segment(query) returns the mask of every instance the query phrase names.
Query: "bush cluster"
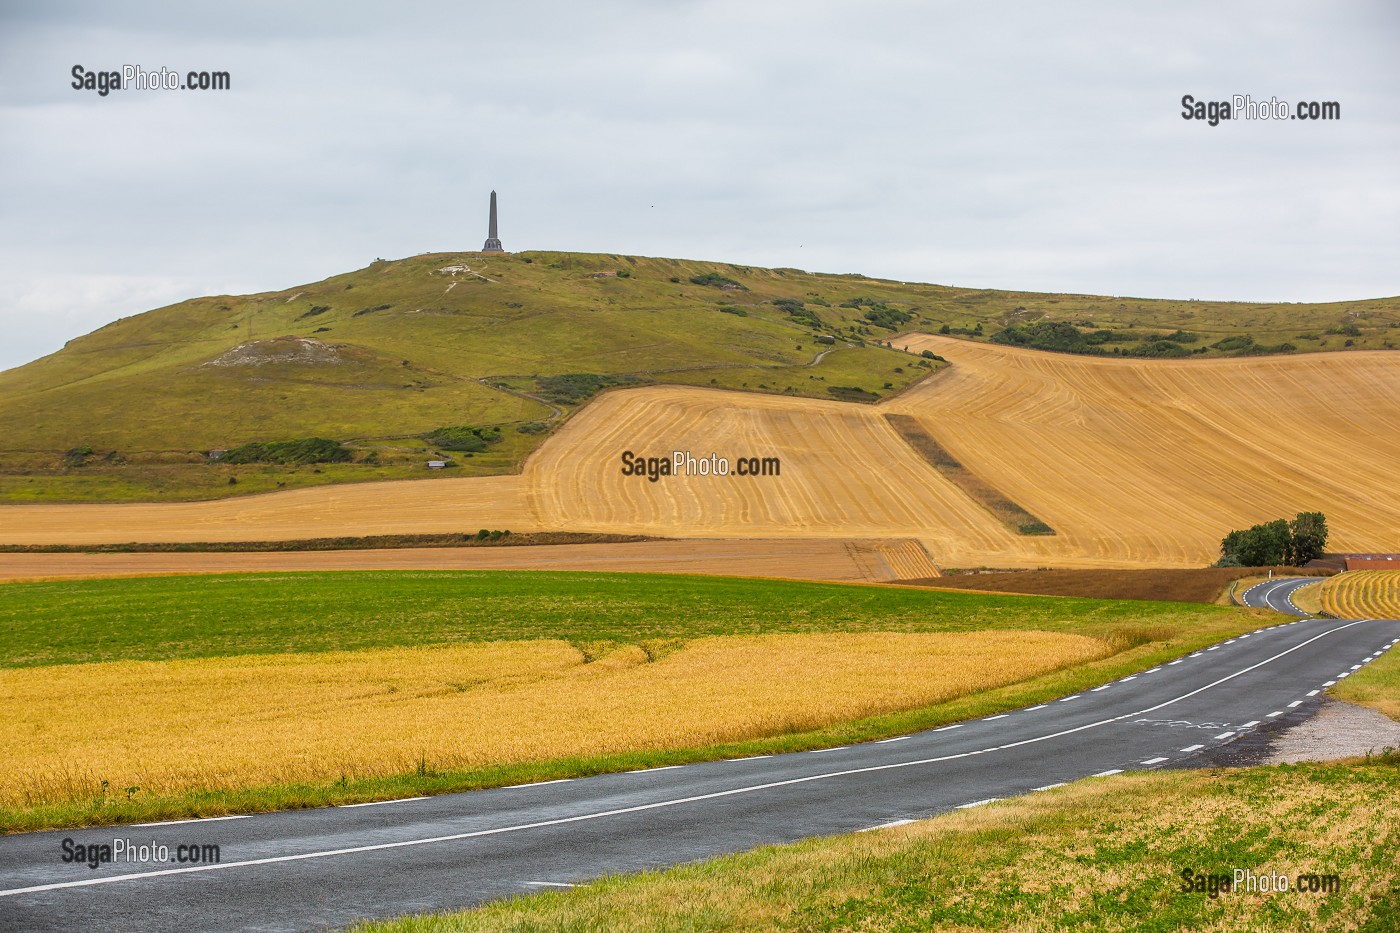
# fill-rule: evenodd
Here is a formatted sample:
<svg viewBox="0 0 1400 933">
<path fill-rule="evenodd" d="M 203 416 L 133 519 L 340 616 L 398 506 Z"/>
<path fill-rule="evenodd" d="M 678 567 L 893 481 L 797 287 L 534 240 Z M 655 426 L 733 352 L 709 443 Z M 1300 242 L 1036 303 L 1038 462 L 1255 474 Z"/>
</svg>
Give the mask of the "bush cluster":
<svg viewBox="0 0 1400 933">
<path fill-rule="evenodd" d="M 579 373 L 537 377 L 536 382 L 544 396 L 554 402 L 575 403 L 585 401 L 603 389 L 616 386 L 634 384 L 640 381 L 636 377 L 604 374 Z"/>
<path fill-rule="evenodd" d="M 884 303 L 871 298 L 857 297 L 842 303 L 839 307 L 857 309 L 865 308 L 863 318 L 867 321 L 880 327 L 890 330 L 896 330 L 900 326 L 912 320 L 913 316 L 907 312 L 891 307 Z"/>
<path fill-rule="evenodd" d="M 714 272 L 707 272 L 702 274 L 690 277 L 690 283 L 701 286 L 718 287 L 730 286 L 742 289 L 745 287 L 733 279 Z"/>
<path fill-rule="evenodd" d="M 439 427 L 424 437 L 429 444 L 441 449 L 462 452 L 481 452 L 486 450 L 490 444 L 498 443 L 501 439 L 500 427 L 490 426 L 463 426 Z"/>
<path fill-rule="evenodd" d="M 221 462 L 234 464 L 255 463 L 270 463 L 288 465 L 347 462 L 352 458 L 351 452 L 337 441 L 321 438 L 304 438 L 294 440 L 274 442 L 251 442 L 232 449 L 221 457 Z"/>
</svg>

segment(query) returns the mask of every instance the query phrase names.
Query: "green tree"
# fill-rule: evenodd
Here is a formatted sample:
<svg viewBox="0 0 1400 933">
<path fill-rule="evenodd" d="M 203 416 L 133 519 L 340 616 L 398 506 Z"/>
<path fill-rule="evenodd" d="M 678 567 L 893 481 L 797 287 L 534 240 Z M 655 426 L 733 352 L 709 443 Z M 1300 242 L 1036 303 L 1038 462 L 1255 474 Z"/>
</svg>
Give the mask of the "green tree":
<svg viewBox="0 0 1400 933">
<path fill-rule="evenodd" d="M 1289 564 L 1296 566 L 1302 566 L 1313 560 L 1320 558 L 1324 553 L 1328 537 L 1328 529 L 1324 514 L 1319 512 L 1300 512 L 1290 525 L 1290 533 Z"/>
<path fill-rule="evenodd" d="M 1288 558 L 1291 545 L 1290 525 L 1286 520 L 1280 519 L 1271 522 L 1255 525 L 1241 531 L 1233 531 L 1222 540 L 1222 554 L 1221 565 L 1256 566 L 1272 566 L 1284 564 Z"/>
</svg>

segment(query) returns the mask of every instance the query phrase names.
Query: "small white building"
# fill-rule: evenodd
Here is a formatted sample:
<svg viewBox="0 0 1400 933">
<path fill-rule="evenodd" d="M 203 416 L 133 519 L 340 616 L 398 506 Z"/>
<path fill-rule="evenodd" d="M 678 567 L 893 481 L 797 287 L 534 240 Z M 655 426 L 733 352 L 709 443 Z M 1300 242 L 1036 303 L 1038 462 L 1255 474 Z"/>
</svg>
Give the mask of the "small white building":
<svg viewBox="0 0 1400 933">
<path fill-rule="evenodd" d="M 429 460 L 427 463 L 427 467 L 434 470 L 443 469 L 447 466 L 447 461 L 443 460 Z"/>
</svg>

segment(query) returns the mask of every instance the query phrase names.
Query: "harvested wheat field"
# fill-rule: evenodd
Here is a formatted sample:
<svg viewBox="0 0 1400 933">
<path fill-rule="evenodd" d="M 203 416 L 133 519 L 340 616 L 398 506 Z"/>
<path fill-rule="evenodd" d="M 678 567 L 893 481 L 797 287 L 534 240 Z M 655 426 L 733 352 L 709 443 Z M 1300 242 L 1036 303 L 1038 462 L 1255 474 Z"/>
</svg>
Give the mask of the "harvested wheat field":
<svg viewBox="0 0 1400 933">
<path fill-rule="evenodd" d="M 1400 619 L 1400 570 L 1360 570 L 1339 574 L 1315 586 L 1308 587 L 1311 598 L 1316 599 L 1323 611 L 1337 617 L 1350 619 L 1367 618 Z"/>
<path fill-rule="evenodd" d="M 874 406 L 699 388 L 655 386 L 609 392 L 589 404 L 541 447 L 518 476 L 323 487 L 206 503 L 0 506 L 0 543 L 19 544 L 278 539 L 500 528 L 522 531 L 611 532 L 685 538 L 894 537 L 919 539 L 934 565 L 946 567 L 1198 567 L 1212 562 L 1225 531 L 1306 510 L 1326 512 L 1336 549 L 1363 551 L 1392 548 L 1400 514 L 1389 479 L 1400 472 L 1400 354 L 1373 352 L 1207 360 L 1120 360 L 1041 353 L 918 334 L 895 339 L 915 352 L 930 348 L 953 365 L 901 395 Z M 886 421 L 885 414 L 907 415 L 980 482 L 1056 531 L 1039 537 L 1019 534 L 946 477 Z M 621 453 L 666 458 L 678 450 L 705 456 L 779 458 L 778 476 L 623 476 Z"/>
<path fill-rule="evenodd" d="M 823 634 L 715 637 L 645 646 L 585 645 L 583 650 L 561 641 L 497 642 L 456 646 L 150 662 L 116 662 L 0 671 L 0 806 L 23 806 L 91 797 L 99 781 L 154 793 L 226 789 L 300 780 L 323 780 L 412 771 L 421 758 L 433 768 L 458 768 L 705 745 L 775 735 L 939 702 L 1106 656 L 1114 650 L 1101 640 L 1073 634 L 1021 631 L 918 634 Z M 93 696 L 121 699 L 94 704 Z"/>
<path fill-rule="evenodd" d="M 1324 511 L 1332 531 L 1330 546 L 1340 550 L 1384 550 L 1400 530 L 1400 500 L 1394 496 L 1393 477 L 1400 472 L 1400 354 L 1380 352 L 1199 360 L 1143 361 L 1080 357 L 990 346 L 925 335 L 910 335 L 895 342 L 946 356 L 954 365 L 890 403 L 888 409 L 913 415 L 965 466 L 1055 529 L 1056 537 L 1018 541 L 1021 558 L 1040 551 L 1045 565 L 1099 561 L 1106 565 L 1202 566 L 1214 560 L 1225 531 L 1307 510 Z M 958 565 L 934 552 L 941 565 Z"/>
</svg>

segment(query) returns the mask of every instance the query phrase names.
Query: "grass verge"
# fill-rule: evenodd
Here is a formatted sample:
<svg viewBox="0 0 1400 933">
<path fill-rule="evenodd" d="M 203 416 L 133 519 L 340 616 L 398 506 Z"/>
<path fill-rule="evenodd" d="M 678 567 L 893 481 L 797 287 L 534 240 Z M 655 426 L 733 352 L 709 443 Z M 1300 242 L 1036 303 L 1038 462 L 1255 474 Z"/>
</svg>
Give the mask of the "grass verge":
<svg viewBox="0 0 1400 933">
<path fill-rule="evenodd" d="M 1327 691 L 1339 699 L 1373 708 L 1381 712 L 1393 720 L 1400 721 L 1400 644 Z"/>
<path fill-rule="evenodd" d="M 1044 931 L 1280 930 L 1284 929 L 1390 931 L 1400 926 L 1400 873 L 1393 856 L 1400 843 L 1400 813 L 1392 804 L 1400 790 L 1400 756 L 1390 755 L 1360 763 L 1281 766 L 1223 771 L 1167 771 L 1082 781 L 1070 786 L 887 830 L 774 846 L 663 871 L 603 879 L 566 892 L 524 896 L 471 911 L 356 926 L 356 933 L 465 933 L 469 931 L 845 930 L 882 931 L 937 929 Z M 1229 892 L 1215 896 L 1182 890 L 1185 869 L 1208 874 L 1279 872 L 1289 879 L 1288 893 Z M 1337 875 L 1341 891 L 1324 894 L 1296 890 L 1299 875 Z"/>
</svg>

